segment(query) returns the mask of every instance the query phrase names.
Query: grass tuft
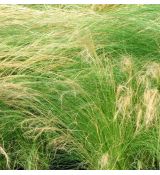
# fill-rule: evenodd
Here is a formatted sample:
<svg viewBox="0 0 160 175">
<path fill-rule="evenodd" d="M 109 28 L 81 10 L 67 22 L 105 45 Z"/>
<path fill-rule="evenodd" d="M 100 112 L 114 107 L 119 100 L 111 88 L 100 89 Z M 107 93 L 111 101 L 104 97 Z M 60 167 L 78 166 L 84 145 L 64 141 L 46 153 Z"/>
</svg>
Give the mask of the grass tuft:
<svg viewBox="0 0 160 175">
<path fill-rule="evenodd" d="M 160 29 L 159 20 L 160 5 L 54 5 L 0 5 L 0 12 L 0 134 L 0 169 L 114 169 L 160 169 L 160 80 L 159 33 Z"/>
</svg>

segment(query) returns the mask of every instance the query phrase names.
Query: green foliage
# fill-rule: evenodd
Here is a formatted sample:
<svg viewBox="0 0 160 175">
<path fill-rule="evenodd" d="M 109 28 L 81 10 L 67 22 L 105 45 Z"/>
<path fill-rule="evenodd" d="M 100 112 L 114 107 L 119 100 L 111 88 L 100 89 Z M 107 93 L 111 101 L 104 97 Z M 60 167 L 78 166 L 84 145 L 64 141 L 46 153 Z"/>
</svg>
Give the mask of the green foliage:
<svg viewBox="0 0 160 175">
<path fill-rule="evenodd" d="M 97 10 L 91 5 L 66 5 L 62 6 L 42 5 L 18 5 L 14 6 L 4 5 L 0 7 L 0 125 L 0 169 L 47 169 L 51 168 L 60 169 L 66 168 L 83 169 L 159 169 L 160 155 L 160 102 L 160 82 L 159 33 L 160 29 L 159 20 L 160 5 L 129 5 L 119 6 L 112 8 L 106 7 L 103 11 Z"/>
</svg>

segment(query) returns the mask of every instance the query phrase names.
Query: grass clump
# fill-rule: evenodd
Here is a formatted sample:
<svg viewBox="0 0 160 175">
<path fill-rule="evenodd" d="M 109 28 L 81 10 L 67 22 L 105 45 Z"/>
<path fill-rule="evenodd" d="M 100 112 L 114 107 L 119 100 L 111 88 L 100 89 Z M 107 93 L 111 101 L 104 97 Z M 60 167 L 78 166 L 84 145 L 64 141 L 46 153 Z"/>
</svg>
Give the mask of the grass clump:
<svg viewBox="0 0 160 175">
<path fill-rule="evenodd" d="M 18 6 L 0 5 L 0 11 L 1 20 L 0 27 L 0 139 L 0 169 L 159 169 L 160 155 L 160 76 L 159 41 L 159 5 L 122 5 L 111 8 L 104 6 L 104 10 L 100 11 L 91 5 L 77 5 L 63 6 Z"/>
</svg>

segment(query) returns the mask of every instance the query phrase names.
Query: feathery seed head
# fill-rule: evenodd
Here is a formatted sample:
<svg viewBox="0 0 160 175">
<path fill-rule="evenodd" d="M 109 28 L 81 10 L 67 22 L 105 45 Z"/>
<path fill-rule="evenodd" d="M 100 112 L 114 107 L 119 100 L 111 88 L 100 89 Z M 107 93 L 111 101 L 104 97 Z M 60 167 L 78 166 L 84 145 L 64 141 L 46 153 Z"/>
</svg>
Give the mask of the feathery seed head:
<svg viewBox="0 0 160 175">
<path fill-rule="evenodd" d="M 157 112 L 157 110 L 158 104 L 160 100 L 160 95 L 157 89 L 146 89 L 144 93 L 144 104 L 146 109 L 145 114 L 145 124 L 147 128 L 156 118 Z"/>
<path fill-rule="evenodd" d="M 99 163 L 99 165 L 101 168 L 102 169 L 106 168 L 108 166 L 109 162 L 109 155 L 110 154 L 107 153 L 103 154 L 98 163 Z"/>
</svg>

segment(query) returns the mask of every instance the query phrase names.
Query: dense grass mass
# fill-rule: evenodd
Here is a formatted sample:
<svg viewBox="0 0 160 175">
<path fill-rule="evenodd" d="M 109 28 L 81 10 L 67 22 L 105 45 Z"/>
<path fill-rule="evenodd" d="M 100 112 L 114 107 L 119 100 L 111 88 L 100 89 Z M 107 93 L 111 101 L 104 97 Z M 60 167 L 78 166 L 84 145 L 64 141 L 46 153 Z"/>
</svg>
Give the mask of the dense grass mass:
<svg viewBox="0 0 160 175">
<path fill-rule="evenodd" d="M 54 5 L 0 5 L 0 12 L 0 169 L 124 169 L 160 169 L 160 49 L 160 5 Z"/>
</svg>

